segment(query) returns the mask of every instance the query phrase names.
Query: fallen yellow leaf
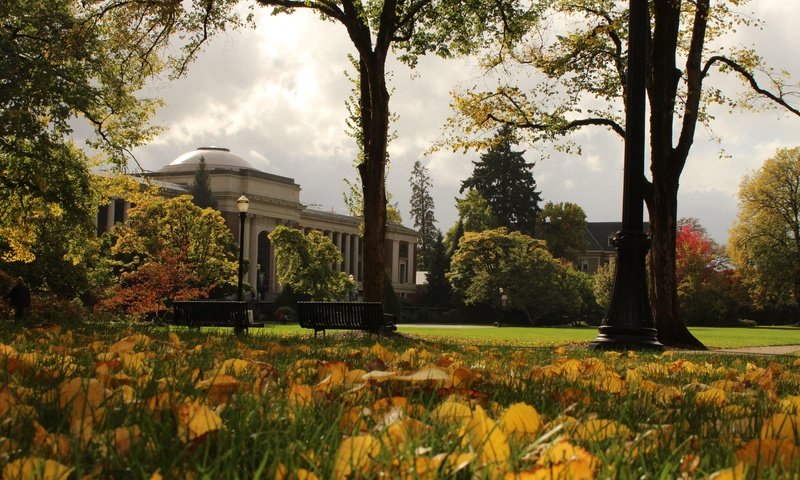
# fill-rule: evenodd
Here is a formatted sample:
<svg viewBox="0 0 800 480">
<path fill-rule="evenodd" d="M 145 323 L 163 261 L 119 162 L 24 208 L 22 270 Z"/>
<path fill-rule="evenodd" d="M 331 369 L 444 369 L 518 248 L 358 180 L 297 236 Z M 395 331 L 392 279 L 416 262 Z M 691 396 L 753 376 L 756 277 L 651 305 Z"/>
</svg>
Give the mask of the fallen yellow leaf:
<svg viewBox="0 0 800 480">
<path fill-rule="evenodd" d="M 535 408 L 525 403 L 517 403 L 508 407 L 499 418 L 498 423 L 500 427 L 508 436 L 520 441 L 532 439 L 542 426 L 542 422 L 541 417 Z"/>
<path fill-rule="evenodd" d="M 350 477 L 368 473 L 374 460 L 380 452 L 380 443 L 376 438 L 371 435 L 357 435 L 343 440 L 336 453 L 334 463 L 334 471 L 333 475 L 335 479 L 346 479 Z"/>
<path fill-rule="evenodd" d="M 15 480 L 19 479 L 32 480 L 66 480 L 75 468 L 68 467 L 56 461 L 35 457 L 26 457 L 11 462 L 7 464 L 3 471 L 3 480 Z"/>
<path fill-rule="evenodd" d="M 223 427 L 223 422 L 219 415 L 208 407 L 196 401 L 191 403 L 185 403 L 179 404 L 176 408 L 177 429 L 178 437 L 183 443 L 194 442 L 202 440 L 209 434 L 219 430 Z"/>
</svg>

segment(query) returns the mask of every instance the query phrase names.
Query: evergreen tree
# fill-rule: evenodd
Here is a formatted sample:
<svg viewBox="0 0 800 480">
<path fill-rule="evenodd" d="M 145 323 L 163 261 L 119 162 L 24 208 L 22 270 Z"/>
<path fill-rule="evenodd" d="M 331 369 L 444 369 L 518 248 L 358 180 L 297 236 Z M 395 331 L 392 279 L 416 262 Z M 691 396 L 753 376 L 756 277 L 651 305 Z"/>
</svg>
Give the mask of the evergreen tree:
<svg viewBox="0 0 800 480">
<path fill-rule="evenodd" d="M 533 163 L 527 163 L 523 157 L 524 151 L 513 151 L 512 146 L 515 142 L 513 129 L 504 125 L 497 133 L 495 144 L 475 162 L 472 176 L 462 182 L 460 192 L 471 188 L 476 190 L 488 203 L 500 226 L 506 227 L 511 231 L 519 231 L 528 235 L 534 235 L 536 218 L 539 211 L 540 193 L 536 191 L 536 182 L 532 173 Z"/>
<path fill-rule="evenodd" d="M 210 178 L 207 170 L 206 169 L 206 163 L 204 157 L 201 156 L 198 166 L 195 172 L 193 184 L 189 188 L 192 198 L 194 204 L 201 208 L 209 208 L 218 209 L 217 201 L 213 198 L 210 186 Z"/>
<path fill-rule="evenodd" d="M 417 269 L 428 271 L 430 267 L 432 254 L 438 231 L 435 226 L 434 203 L 431 193 L 432 183 L 427 169 L 418 159 L 414 164 L 409 180 L 411 185 L 410 214 L 419 233 L 419 247 L 417 259 Z"/>
<path fill-rule="evenodd" d="M 444 240 L 442 233 L 437 228 L 435 240 L 432 246 L 429 261 L 429 269 L 426 276 L 427 284 L 427 288 L 425 292 L 425 302 L 429 305 L 437 307 L 446 307 L 450 304 L 451 296 L 451 288 L 446 276 L 447 271 L 449 271 L 449 258 L 446 251 Z"/>
</svg>

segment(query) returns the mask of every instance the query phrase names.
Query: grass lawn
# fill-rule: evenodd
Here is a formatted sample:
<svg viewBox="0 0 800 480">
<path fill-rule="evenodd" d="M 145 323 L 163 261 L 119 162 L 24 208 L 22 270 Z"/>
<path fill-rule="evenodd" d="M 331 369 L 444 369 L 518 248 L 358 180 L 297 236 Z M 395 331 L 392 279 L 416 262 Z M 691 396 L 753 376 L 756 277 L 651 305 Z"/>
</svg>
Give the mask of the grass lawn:
<svg viewBox="0 0 800 480">
<path fill-rule="evenodd" d="M 591 327 L 481 327 L 440 327 L 405 325 L 400 325 L 398 331 L 403 334 L 441 339 L 454 339 L 471 341 L 477 344 L 498 342 L 514 345 L 561 345 L 579 342 L 587 342 L 593 340 L 598 334 L 597 328 Z M 787 326 L 777 327 L 737 328 L 693 327 L 689 330 L 709 348 L 736 348 L 781 345 L 800 345 L 800 328 Z M 269 325 L 263 331 L 281 335 L 309 335 L 310 330 L 303 329 L 296 325 Z M 337 331 L 331 331 L 327 335 L 335 335 Z"/>
</svg>

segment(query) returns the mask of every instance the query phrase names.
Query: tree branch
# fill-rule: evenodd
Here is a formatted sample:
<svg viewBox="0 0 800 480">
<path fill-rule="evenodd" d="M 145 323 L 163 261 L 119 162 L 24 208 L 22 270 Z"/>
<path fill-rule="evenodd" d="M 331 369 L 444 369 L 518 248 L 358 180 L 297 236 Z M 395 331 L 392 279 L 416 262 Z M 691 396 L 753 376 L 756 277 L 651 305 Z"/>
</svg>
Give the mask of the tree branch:
<svg viewBox="0 0 800 480">
<path fill-rule="evenodd" d="M 575 120 L 568 122 L 563 126 L 554 130 L 558 133 L 564 134 L 571 131 L 579 129 L 585 126 L 606 126 L 619 135 L 624 139 L 625 135 L 624 128 L 614 121 L 609 119 L 597 117 L 595 118 L 588 118 Z M 522 122 L 514 122 L 498 118 L 494 114 L 489 113 L 486 118 L 498 123 L 536 131 L 543 131 L 548 130 L 553 131 L 552 125 L 541 123 L 535 123 L 529 120 Z"/>
<path fill-rule="evenodd" d="M 680 164 L 674 167 L 682 170 L 694 139 L 700 104 L 704 74 L 701 69 L 701 60 L 705 38 L 709 5 L 709 0 L 696 0 L 695 13 L 689 50 L 686 64 L 687 80 L 687 91 L 684 108 L 681 131 L 676 149 L 678 153 L 676 158 Z"/>
<path fill-rule="evenodd" d="M 753 90 L 759 94 L 764 96 L 796 115 L 800 116 L 800 110 L 788 104 L 784 99 L 782 95 L 778 96 L 761 87 L 752 73 L 735 61 L 722 55 L 717 55 L 709 58 L 704 67 L 702 73 L 705 78 L 711 67 L 716 63 L 723 63 L 746 79 Z"/>
</svg>

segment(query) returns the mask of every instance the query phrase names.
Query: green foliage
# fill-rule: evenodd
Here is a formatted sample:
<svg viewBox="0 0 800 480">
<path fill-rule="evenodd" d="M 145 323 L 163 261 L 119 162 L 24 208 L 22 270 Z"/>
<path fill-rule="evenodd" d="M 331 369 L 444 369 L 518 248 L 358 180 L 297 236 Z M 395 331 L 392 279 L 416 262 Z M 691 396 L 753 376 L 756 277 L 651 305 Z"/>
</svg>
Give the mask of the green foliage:
<svg viewBox="0 0 800 480">
<path fill-rule="evenodd" d="M 473 189 L 487 202 L 498 226 L 505 227 L 511 231 L 518 231 L 530 235 L 534 234 L 537 216 L 539 211 L 540 193 L 536 191 L 536 182 L 531 171 L 535 164 L 526 162 L 523 157 L 524 151 L 514 151 L 510 148 L 515 142 L 513 130 L 504 126 L 499 130 L 495 143 L 481 156 L 479 161 L 473 161 L 474 168 L 471 176 L 462 182 L 460 192 L 466 189 Z M 469 227 L 465 225 L 469 232 Z"/>
<path fill-rule="evenodd" d="M 192 196 L 193 203 L 201 208 L 209 208 L 218 209 L 217 199 L 213 198 L 210 186 L 210 179 L 209 174 L 206 169 L 206 163 L 204 157 L 201 156 L 200 160 L 195 172 L 193 183 L 190 185 L 189 190 Z"/>
<path fill-rule="evenodd" d="M 418 245 L 417 268 L 426 271 L 430 269 L 436 239 L 439 232 L 435 225 L 434 201 L 431 195 L 432 183 L 427 169 L 418 159 L 414 164 L 409 182 L 411 186 L 410 209 L 410 214 L 418 231 Z"/>
<path fill-rule="evenodd" d="M 341 253 L 328 237 L 313 229 L 306 236 L 300 230 L 279 226 L 268 236 L 275 249 L 277 277 L 280 283 L 285 286 L 290 286 L 295 293 L 307 295 L 311 300 L 342 300 L 353 286 L 346 273 L 333 271 L 332 265 L 342 262 Z"/>
<path fill-rule="evenodd" d="M 547 202 L 540 212 L 537 220 L 536 237 L 546 241 L 548 250 L 556 257 L 576 263 L 578 255 L 586 251 L 586 242 L 584 237 L 586 226 L 586 214 L 579 205 L 568 202 L 561 202 L 557 203 Z"/>
<path fill-rule="evenodd" d="M 454 291 L 469 305 L 483 303 L 500 307 L 500 288 L 506 293 L 509 307 L 523 311 L 532 325 L 543 318 L 564 315 L 578 316 L 583 306 L 579 285 L 585 281 L 573 275 L 568 267 L 552 257 L 542 241 L 534 239 L 519 232 L 509 232 L 503 228 L 476 233 L 467 231 L 461 241 L 459 247 L 452 259 L 451 270 L 448 276 Z"/>
<path fill-rule="evenodd" d="M 220 29 L 234 27 L 241 22 L 232 10 L 235 0 L 216 0 L 206 4 L 156 1 L 126 2 L 115 0 L 82 1 L 76 0 L 19 0 L 0 3 L 0 83 L 3 87 L 0 97 L 0 239 L 5 261 L 33 261 L 33 250 L 41 235 L 37 219 L 45 215 L 59 217 L 64 224 L 82 230 L 96 212 L 96 194 L 92 191 L 90 169 L 98 164 L 73 144 L 73 128 L 80 126 L 91 133 L 86 142 L 103 162 L 124 168 L 131 149 L 147 142 L 159 130 L 147 124 L 160 102 L 137 94 L 149 78 L 168 67 L 180 75 L 204 42 Z M 165 59 L 165 47 L 176 36 L 181 36 L 183 48 L 174 58 Z"/>
<path fill-rule="evenodd" d="M 449 262 L 443 237 L 440 231 L 437 230 L 436 240 L 433 246 L 429 268 L 426 278 L 427 283 L 423 297 L 423 301 L 425 305 L 443 308 L 451 305 L 452 290 L 446 276 L 449 269 Z"/>
<path fill-rule="evenodd" d="M 593 292 L 597 303 L 602 309 L 606 309 L 610 303 L 615 278 L 616 260 L 612 259 L 611 261 L 599 267 L 593 278 L 594 283 L 593 288 Z"/>
<path fill-rule="evenodd" d="M 459 220 L 463 225 L 464 232 L 479 232 L 485 230 L 497 228 L 501 226 L 499 221 L 493 212 L 491 205 L 481 193 L 474 189 L 468 189 L 463 199 L 457 199 L 456 204 Z"/>
<path fill-rule="evenodd" d="M 729 248 L 738 272 L 753 301 L 757 306 L 778 305 L 797 305 L 800 300 L 800 146 L 790 149 L 781 149 L 757 171 L 743 178 L 739 191 L 739 213 L 729 240 Z"/>
<path fill-rule="evenodd" d="M 159 315 L 166 311 L 174 299 L 204 298 L 216 289 L 237 284 L 237 248 L 230 230 L 219 212 L 210 208 L 202 209 L 193 204 L 190 195 L 167 199 L 146 191 L 135 198 L 135 207 L 130 209 L 128 221 L 115 226 L 112 232 L 111 264 L 99 267 L 103 269 L 111 268 L 120 278 L 102 304 L 111 309 L 122 309 L 133 315 Z"/>
</svg>

